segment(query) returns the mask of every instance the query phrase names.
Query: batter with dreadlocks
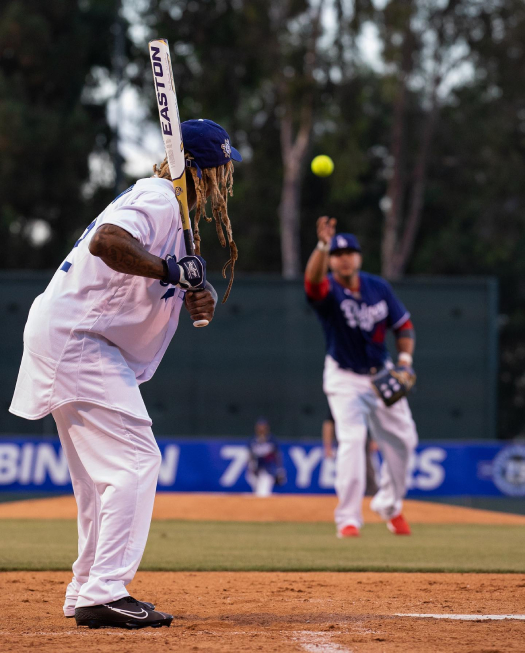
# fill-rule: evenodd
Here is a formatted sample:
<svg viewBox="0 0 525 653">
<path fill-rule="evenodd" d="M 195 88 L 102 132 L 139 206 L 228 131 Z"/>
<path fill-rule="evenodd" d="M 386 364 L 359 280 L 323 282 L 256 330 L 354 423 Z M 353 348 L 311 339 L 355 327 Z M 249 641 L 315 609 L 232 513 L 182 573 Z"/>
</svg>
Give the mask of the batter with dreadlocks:
<svg viewBox="0 0 525 653">
<path fill-rule="evenodd" d="M 206 263 L 200 255 L 186 255 L 179 205 L 165 164 L 159 165 L 153 177 L 140 180 L 114 200 L 86 229 L 43 293 L 33 302 L 24 332 L 24 353 L 10 411 L 32 421 L 52 413 L 68 463 L 78 509 L 79 555 L 73 566 L 73 579 L 67 588 L 63 614 L 76 619 L 78 625 L 132 628 L 170 625 L 173 617 L 129 596 L 126 587 L 135 575 L 145 547 L 150 524 L 161 457 L 138 385 L 152 378 L 178 326 L 180 309 L 184 303 L 193 320 L 212 320 L 217 299 L 214 288 L 206 281 Z M 188 152 L 188 206 L 197 208 L 196 225 L 205 214 L 206 199 L 211 195 L 212 211 L 221 244 L 229 243 L 232 274 L 237 254 L 227 210 L 227 197 L 232 191 L 233 162 L 242 160 L 223 128 L 208 120 L 192 120 L 182 124 L 184 144 Z M 171 376 L 174 400 L 183 381 L 175 368 Z"/>
<path fill-rule="evenodd" d="M 231 159 L 241 161 L 240 154 L 229 144 L 229 138 L 225 138 L 224 142 L 220 142 L 224 135 L 215 128 L 223 129 L 211 121 L 201 119 L 187 121 L 182 124 L 183 139 L 187 166 L 191 173 L 191 180 L 187 176 L 187 186 L 196 197 L 193 235 L 194 234 L 195 254 L 200 255 L 200 246 L 201 240 L 199 224 L 202 216 L 209 222 L 215 221 L 216 230 L 221 246 L 226 247 L 225 229 L 230 252 L 230 257 L 223 267 L 222 274 L 226 279 L 226 271 L 230 266 L 230 280 L 222 302 L 226 301 L 230 293 L 234 276 L 234 266 L 239 254 L 233 238 L 231 223 L 228 215 L 227 198 L 233 195 L 233 176 L 234 166 Z M 210 134 L 210 127 L 212 133 L 217 139 L 217 147 L 213 151 L 205 152 L 202 146 L 204 134 Z M 167 156 L 160 166 L 154 166 L 154 176 L 171 180 Z M 212 218 L 206 215 L 207 198 L 211 197 Z M 217 156 L 221 160 L 220 150 L 227 161 L 219 165 L 211 165 L 217 163 Z"/>
</svg>

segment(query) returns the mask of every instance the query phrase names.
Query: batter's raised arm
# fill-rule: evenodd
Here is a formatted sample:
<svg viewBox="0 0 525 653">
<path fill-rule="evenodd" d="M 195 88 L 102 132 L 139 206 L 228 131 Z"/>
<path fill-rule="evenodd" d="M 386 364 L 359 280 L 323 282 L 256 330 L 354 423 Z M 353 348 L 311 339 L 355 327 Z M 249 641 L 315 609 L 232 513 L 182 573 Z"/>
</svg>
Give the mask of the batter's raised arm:
<svg viewBox="0 0 525 653">
<path fill-rule="evenodd" d="M 163 259 L 149 253 L 130 233 L 116 225 L 105 224 L 98 229 L 89 245 L 90 253 L 100 258 L 113 270 L 126 274 L 157 279 L 184 289 L 203 290 L 206 286 L 206 263 L 202 257 L 195 255 L 190 255 L 177 259 L 170 255 Z"/>
<path fill-rule="evenodd" d="M 336 223 L 336 219 L 324 216 L 317 219 L 317 229 L 318 243 L 311 255 L 308 261 L 305 272 L 305 281 L 314 284 L 320 284 L 326 276 L 328 271 L 329 249 L 331 240 L 335 234 Z"/>
<path fill-rule="evenodd" d="M 89 250 L 91 254 L 100 258 L 107 266 L 116 271 L 122 273 L 162 280 L 166 277 L 167 267 L 164 260 L 147 252 L 143 246 L 127 231 L 115 225 L 109 224 L 104 224 L 95 233 L 89 245 Z"/>
<path fill-rule="evenodd" d="M 205 320 L 209 321 L 213 318 L 217 297 L 215 290 L 206 280 L 204 260 L 198 256 L 190 256 L 184 257 L 178 261 L 173 257 L 169 257 L 165 260 L 149 253 L 131 234 L 116 225 L 104 224 L 95 233 L 89 247 L 90 253 L 98 257 L 113 270 L 126 274 L 162 280 L 186 289 L 198 289 L 199 293 L 190 293 L 186 300 L 186 305 L 193 320 Z"/>
</svg>

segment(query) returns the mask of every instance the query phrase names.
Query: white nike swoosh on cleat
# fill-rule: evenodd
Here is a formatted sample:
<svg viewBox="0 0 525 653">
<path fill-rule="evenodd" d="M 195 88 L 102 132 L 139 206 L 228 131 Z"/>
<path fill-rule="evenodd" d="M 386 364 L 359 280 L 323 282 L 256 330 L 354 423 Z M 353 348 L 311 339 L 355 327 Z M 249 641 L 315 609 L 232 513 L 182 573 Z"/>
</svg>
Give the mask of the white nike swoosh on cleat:
<svg viewBox="0 0 525 653">
<path fill-rule="evenodd" d="M 148 611 L 141 609 L 140 613 L 124 610 L 115 608 L 108 605 L 104 603 L 104 606 L 114 611 L 127 616 L 139 619 L 146 619 L 148 616 Z"/>
</svg>

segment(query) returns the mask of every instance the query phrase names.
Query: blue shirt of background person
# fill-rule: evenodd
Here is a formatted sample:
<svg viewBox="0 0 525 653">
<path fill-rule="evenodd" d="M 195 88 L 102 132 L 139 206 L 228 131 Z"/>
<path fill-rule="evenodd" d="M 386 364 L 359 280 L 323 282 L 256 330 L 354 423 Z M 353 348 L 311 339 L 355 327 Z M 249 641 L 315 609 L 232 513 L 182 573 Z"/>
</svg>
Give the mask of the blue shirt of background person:
<svg viewBox="0 0 525 653">
<path fill-rule="evenodd" d="M 279 446 L 270 432 L 270 425 L 266 419 L 260 418 L 255 424 L 255 436 L 251 441 L 249 445 L 250 458 L 249 467 L 251 472 L 256 474 L 262 469 L 274 476 L 283 463 Z"/>
</svg>

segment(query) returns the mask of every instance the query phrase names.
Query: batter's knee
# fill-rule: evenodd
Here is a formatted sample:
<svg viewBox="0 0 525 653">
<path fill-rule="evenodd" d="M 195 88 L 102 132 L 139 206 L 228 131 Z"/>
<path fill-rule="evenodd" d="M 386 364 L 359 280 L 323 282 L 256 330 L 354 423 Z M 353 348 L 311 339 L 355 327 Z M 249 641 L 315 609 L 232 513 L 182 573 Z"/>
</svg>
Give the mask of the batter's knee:
<svg viewBox="0 0 525 653">
<path fill-rule="evenodd" d="M 153 455 L 151 456 L 152 460 L 151 463 L 152 469 L 158 472 L 161 466 L 162 460 L 162 456 L 160 450 L 157 449 L 157 452 Z"/>
<path fill-rule="evenodd" d="M 113 473 L 109 485 L 113 486 L 114 490 L 118 492 L 127 492 L 130 487 L 134 487 L 137 483 L 140 484 L 152 482 L 157 479 L 162 460 L 160 451 L 146 454 L 143 454 L 136 458 L 132 464 Z"/>
<path fill-rule="evenodd" d="M 146 476 L 158 475 L 161 465 L 162 461 L 162 457 L 160 452 L 157 448 L 157 451 L 143 456 L 139 467 L 141 475 Z"/>
</svg>

